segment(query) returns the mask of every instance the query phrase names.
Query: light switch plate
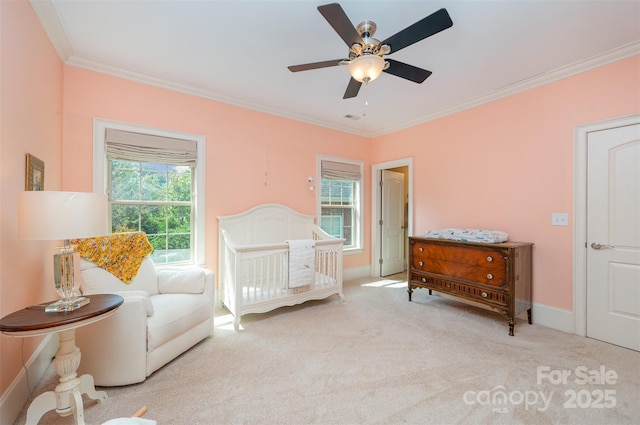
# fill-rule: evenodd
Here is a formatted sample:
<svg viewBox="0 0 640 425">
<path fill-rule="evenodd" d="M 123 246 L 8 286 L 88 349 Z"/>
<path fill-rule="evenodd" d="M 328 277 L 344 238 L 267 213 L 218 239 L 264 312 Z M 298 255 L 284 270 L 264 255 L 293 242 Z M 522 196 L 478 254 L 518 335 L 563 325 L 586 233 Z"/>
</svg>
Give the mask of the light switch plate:
<svg viewBox="0 0 640 425">
<path fill-rule="evenodd" d="M 568 215 L 568 213 L 552 213 L 552 225 L 557 226 L 568 226 L 569 222 Z"/>
</svg>

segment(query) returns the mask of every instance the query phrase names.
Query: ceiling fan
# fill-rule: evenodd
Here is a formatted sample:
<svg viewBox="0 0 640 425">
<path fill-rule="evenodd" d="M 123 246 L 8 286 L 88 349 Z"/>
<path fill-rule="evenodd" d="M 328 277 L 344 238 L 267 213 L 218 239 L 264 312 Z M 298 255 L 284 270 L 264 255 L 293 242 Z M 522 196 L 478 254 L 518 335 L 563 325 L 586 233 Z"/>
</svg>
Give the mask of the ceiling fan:
<svg viewBox="0 0 640 425">
<path fill-rule="evenodd" d="M 371 21 L 364 21 L 355 28 L 338 2 L 325 5 L 318 6 L 318 10 L 349 47 L 348 59 L 338 59 L 292 66 L 287 67 L 290 71 L 296 72 L 348 64 L 351 77 L 343 97 L 345 99 L 356 97 L 363 82 L 367 83 L 378 77 L 382 71 L 421 84 L 433 72 L 391 59 L 383 59 L 383 56 L 396 52 L 426 38 L 451 27 L 453 23 L 446 9 L 441 9 L 382 41 L 376 40 L 373 36 L 377 28 L 376 24 Z"/>
</svg>

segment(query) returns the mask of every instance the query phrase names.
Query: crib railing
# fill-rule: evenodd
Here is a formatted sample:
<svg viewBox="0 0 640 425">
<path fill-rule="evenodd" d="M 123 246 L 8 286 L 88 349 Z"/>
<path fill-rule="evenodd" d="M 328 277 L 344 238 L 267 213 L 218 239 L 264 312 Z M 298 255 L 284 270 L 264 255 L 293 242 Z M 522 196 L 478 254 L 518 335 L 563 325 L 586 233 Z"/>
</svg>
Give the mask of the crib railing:
<svg viewBox="0 0 640 425">
<path fill-rule="evenodd" d="M 292 305 L 298 303 L 295 299 L 288 299 L 307 295 L 308 299 L 315 298 L 308 293 L 331 291 L 342 295 L 342 275 L 343 265 L 342 254 L 343 240 L 333 238 L 316 227 L 311 236 L 315 241 L 315 280 L 313 284 L 289 288 L 288 272 L 289 268 L 289 254 L 288 243 L 281 243 L 241 246 L 236 245 L 226 231 L 221 230 L 219 274 L 221 300 L 230 311 L 238 320 L 241 315 L 250 312 L 263 312 L 282 305 Z"/>
<path fill-rule="evenodd" d="M 288 281 L 288 250 L 284 249 L 277 248 L 262 250 L 258 253 L 249 254 L 241 252 L 238 254 L 241 262 L 239 269 L 239 288 L 242 288 L 243 303 L 250 303 L 273 298 L 281 295 L 282 291 L 287 287 Z"/>
</svg>

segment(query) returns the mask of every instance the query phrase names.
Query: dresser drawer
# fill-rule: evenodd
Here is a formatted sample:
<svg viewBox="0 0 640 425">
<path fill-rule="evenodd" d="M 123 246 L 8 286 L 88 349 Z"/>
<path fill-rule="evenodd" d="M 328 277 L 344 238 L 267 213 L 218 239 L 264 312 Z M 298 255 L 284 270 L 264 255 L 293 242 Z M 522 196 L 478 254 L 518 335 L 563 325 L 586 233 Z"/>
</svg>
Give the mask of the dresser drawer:
<svg viewBox="0 0 640 425">
<path fill-rule="evenodd" d="M 467 299 L 481 302 L 487 304 L 492 304 L 502 306 L 507 306 L 508 302 L 508 296 L 506 292 L 499 290 L 495 290 L 474 286 L 473 283 L 469 284 L 439 278 L 418 273 L 411 273 L 411 283 L 421 285 L 439 292 L 446 293 L 462 297 Z"/>
<path fill-rule="evenodd" d="M 500 250 L 475 247 L 455 246 L 447 246 L 416 242 L 412 248 L 412 260 L 411 267 L 416 270 L 468 280 L 498 287 L 504 286 L 507 282 L 507 262 L 506 257 Z"/>
</svg>

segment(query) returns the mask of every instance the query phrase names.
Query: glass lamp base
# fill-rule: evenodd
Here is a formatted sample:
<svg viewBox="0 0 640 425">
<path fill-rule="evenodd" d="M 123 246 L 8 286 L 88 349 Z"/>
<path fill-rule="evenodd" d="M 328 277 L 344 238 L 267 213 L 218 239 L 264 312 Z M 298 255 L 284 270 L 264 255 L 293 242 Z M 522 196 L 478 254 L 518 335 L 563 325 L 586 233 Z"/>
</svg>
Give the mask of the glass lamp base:
<svg viewBox="0 0 640 425">
<path fill-rule="evenodd" d="M 75 310 L 89 303 L 90 302 L 89 298 L 84 297 L 80 296 L 81 297 L 74 297 L 69 300 L 61 299 L 45 307 L 45 312 L 67 312 Z"/>
</svg>

